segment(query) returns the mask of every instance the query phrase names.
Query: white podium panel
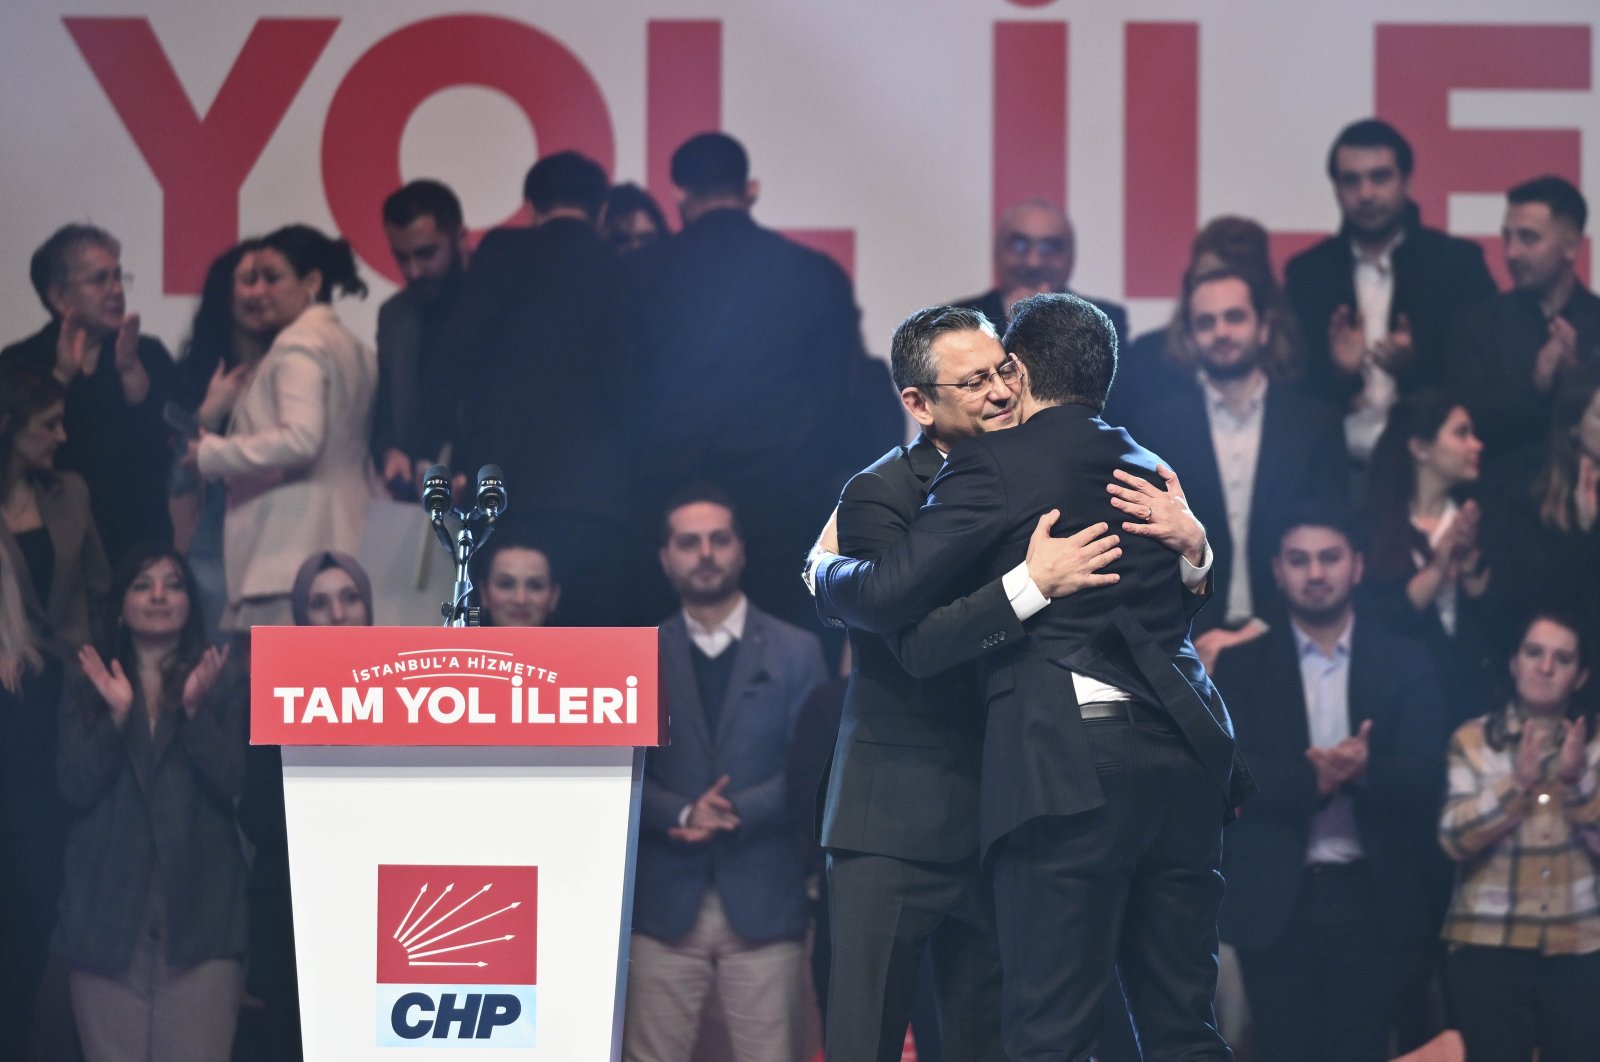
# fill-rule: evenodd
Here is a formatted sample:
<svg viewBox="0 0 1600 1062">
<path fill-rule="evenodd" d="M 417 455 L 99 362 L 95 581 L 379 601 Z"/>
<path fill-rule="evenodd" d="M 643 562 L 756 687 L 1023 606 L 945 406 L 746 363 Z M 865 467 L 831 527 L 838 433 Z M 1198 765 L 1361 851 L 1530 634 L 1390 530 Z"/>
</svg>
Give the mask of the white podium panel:
<svg viewBox="0 0 1600 1062">
<path fill-rule="evenodd" d="M 600 1062 L 619 1059 L 643 755 L 637 748 L 284 746 L 282 754 L 305 1058 L 312 1062 L 421 1058 L 431 1062 Z"/>
</svg>

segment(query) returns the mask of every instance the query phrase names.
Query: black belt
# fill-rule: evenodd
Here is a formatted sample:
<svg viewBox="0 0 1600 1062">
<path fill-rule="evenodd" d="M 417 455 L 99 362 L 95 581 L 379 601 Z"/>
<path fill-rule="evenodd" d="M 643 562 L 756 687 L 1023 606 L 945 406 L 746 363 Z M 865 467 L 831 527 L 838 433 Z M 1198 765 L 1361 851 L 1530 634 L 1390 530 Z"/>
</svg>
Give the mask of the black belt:
<svg viewBox="0 0 1600 1062">
<path fill-rule="evenodd" d="M 1080 717 L 1085 721 L 1110 720 L 1126 720 L 1130 719 L 1129 700 L 1110 700 L 1084 703 L 1078 706 Z"/>
<path fill-rule="evenodd" d="M 1315 876 L 1339 875 L 1363 872 L 1366 870 L 1366 862 L 1363 858 L 1344 862 L 1313 862 L 1305 865 L 1305 872 Z"/>
</svg>

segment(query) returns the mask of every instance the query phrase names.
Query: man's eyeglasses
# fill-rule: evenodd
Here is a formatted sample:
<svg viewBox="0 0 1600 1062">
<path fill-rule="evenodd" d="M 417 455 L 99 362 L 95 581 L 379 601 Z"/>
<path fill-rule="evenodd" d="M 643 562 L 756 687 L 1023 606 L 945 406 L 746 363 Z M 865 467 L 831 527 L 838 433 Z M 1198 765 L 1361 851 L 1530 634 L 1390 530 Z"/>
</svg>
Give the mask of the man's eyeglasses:
<svg viewBox="0 0 1600 1062">
<path fill-rule="evenodd" d="M 1070 245 L 1067 237 L 1055 236 L 1034 238 L 1021 234 L 1013 233 L 1004 238 L 1003 245 L 1008 252 L 1019 257 L 1025 256 L 1036 249 L 1042 256 L 1053 257 L 1066 253 Z"/>
<path fill-rule="evenodd" d="M 1008 357 L 1006 361 L 994 369 L 970 377 L 962 381 L 951 383 L 932 382 L 916 385 L 920 387 L 946 387 L 959 389 L 966 394 L 974 396 L 981 394 L 989 389 L 991 379 L 997 377 L 1009 387 L 1016 382 L 1021 369 L 1015 358 Z"/>
<path fill-rule="evenodd" d="M 115 284 L 127 288 L 132 286 L 134 279 L 133 274 L 124 272 L 119 268 L 106 268 L 93 273 L 70 278 L 70 283 L 96 290 L 104 290 Z"/>
</svg>

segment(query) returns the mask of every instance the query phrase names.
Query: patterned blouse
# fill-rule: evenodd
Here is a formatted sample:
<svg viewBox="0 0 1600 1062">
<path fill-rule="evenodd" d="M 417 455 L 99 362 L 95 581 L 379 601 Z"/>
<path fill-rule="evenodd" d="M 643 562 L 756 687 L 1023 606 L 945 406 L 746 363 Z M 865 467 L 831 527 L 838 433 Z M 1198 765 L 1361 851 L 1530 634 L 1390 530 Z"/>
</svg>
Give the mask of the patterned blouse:
<svg viewBox="0 0 1600 1062">
<path fill-rule="evenodd" d="M 1440 823 L 1440 842 L 1447 855 L 1459 864 L 1456 887 L 1442 933 L 1444 940 L 1459 944 L 1534 950 L 1550 956 L 1600 952 L 1600 887 L 1597 883 L 1600 847 L 1600 740 L 1591 740 L 1586 750 L 1587 769 L 1576 787 L 1555 778 L 1557 749 L 1552 746 L 1541 764 L 1541 782 L 1524 791 L 1514 779 L 1514 762 L 1526 720 L 1512 707 L 1464 724 L 1453 734 L 1448 753 L 1448 792 Z"/>
</svg>

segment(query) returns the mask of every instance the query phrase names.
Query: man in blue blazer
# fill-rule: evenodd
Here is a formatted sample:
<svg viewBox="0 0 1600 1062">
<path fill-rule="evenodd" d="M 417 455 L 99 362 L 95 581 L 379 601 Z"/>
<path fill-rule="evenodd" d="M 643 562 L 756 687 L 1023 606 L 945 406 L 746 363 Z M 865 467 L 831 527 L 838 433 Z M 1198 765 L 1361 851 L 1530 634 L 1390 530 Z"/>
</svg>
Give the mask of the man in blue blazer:
<svg viewBox="0 0 1600 1062">
<path fill-rule="evenodd" d="M 732 502 L 719 488 L 701 483 L 687 487 L 667 503 L 659 560 L 683 607 L 660 626 L 661 691 L 670 717 L 672 744 L 651 751 L 646 759 L 624 1047 L 628 1062 L 680 1062 L 691 1055 L 705 1002 L 714 987 L 726 1011 L 735 1062 L 799 1062 L 805 935 L 808 922 L 805 867 L 787 810 L 785 779 L 788 746 L 803 702 L 827 677 L 818 639 L 753 607 L 740 589 L 745 549 Z"/>
</svg>

